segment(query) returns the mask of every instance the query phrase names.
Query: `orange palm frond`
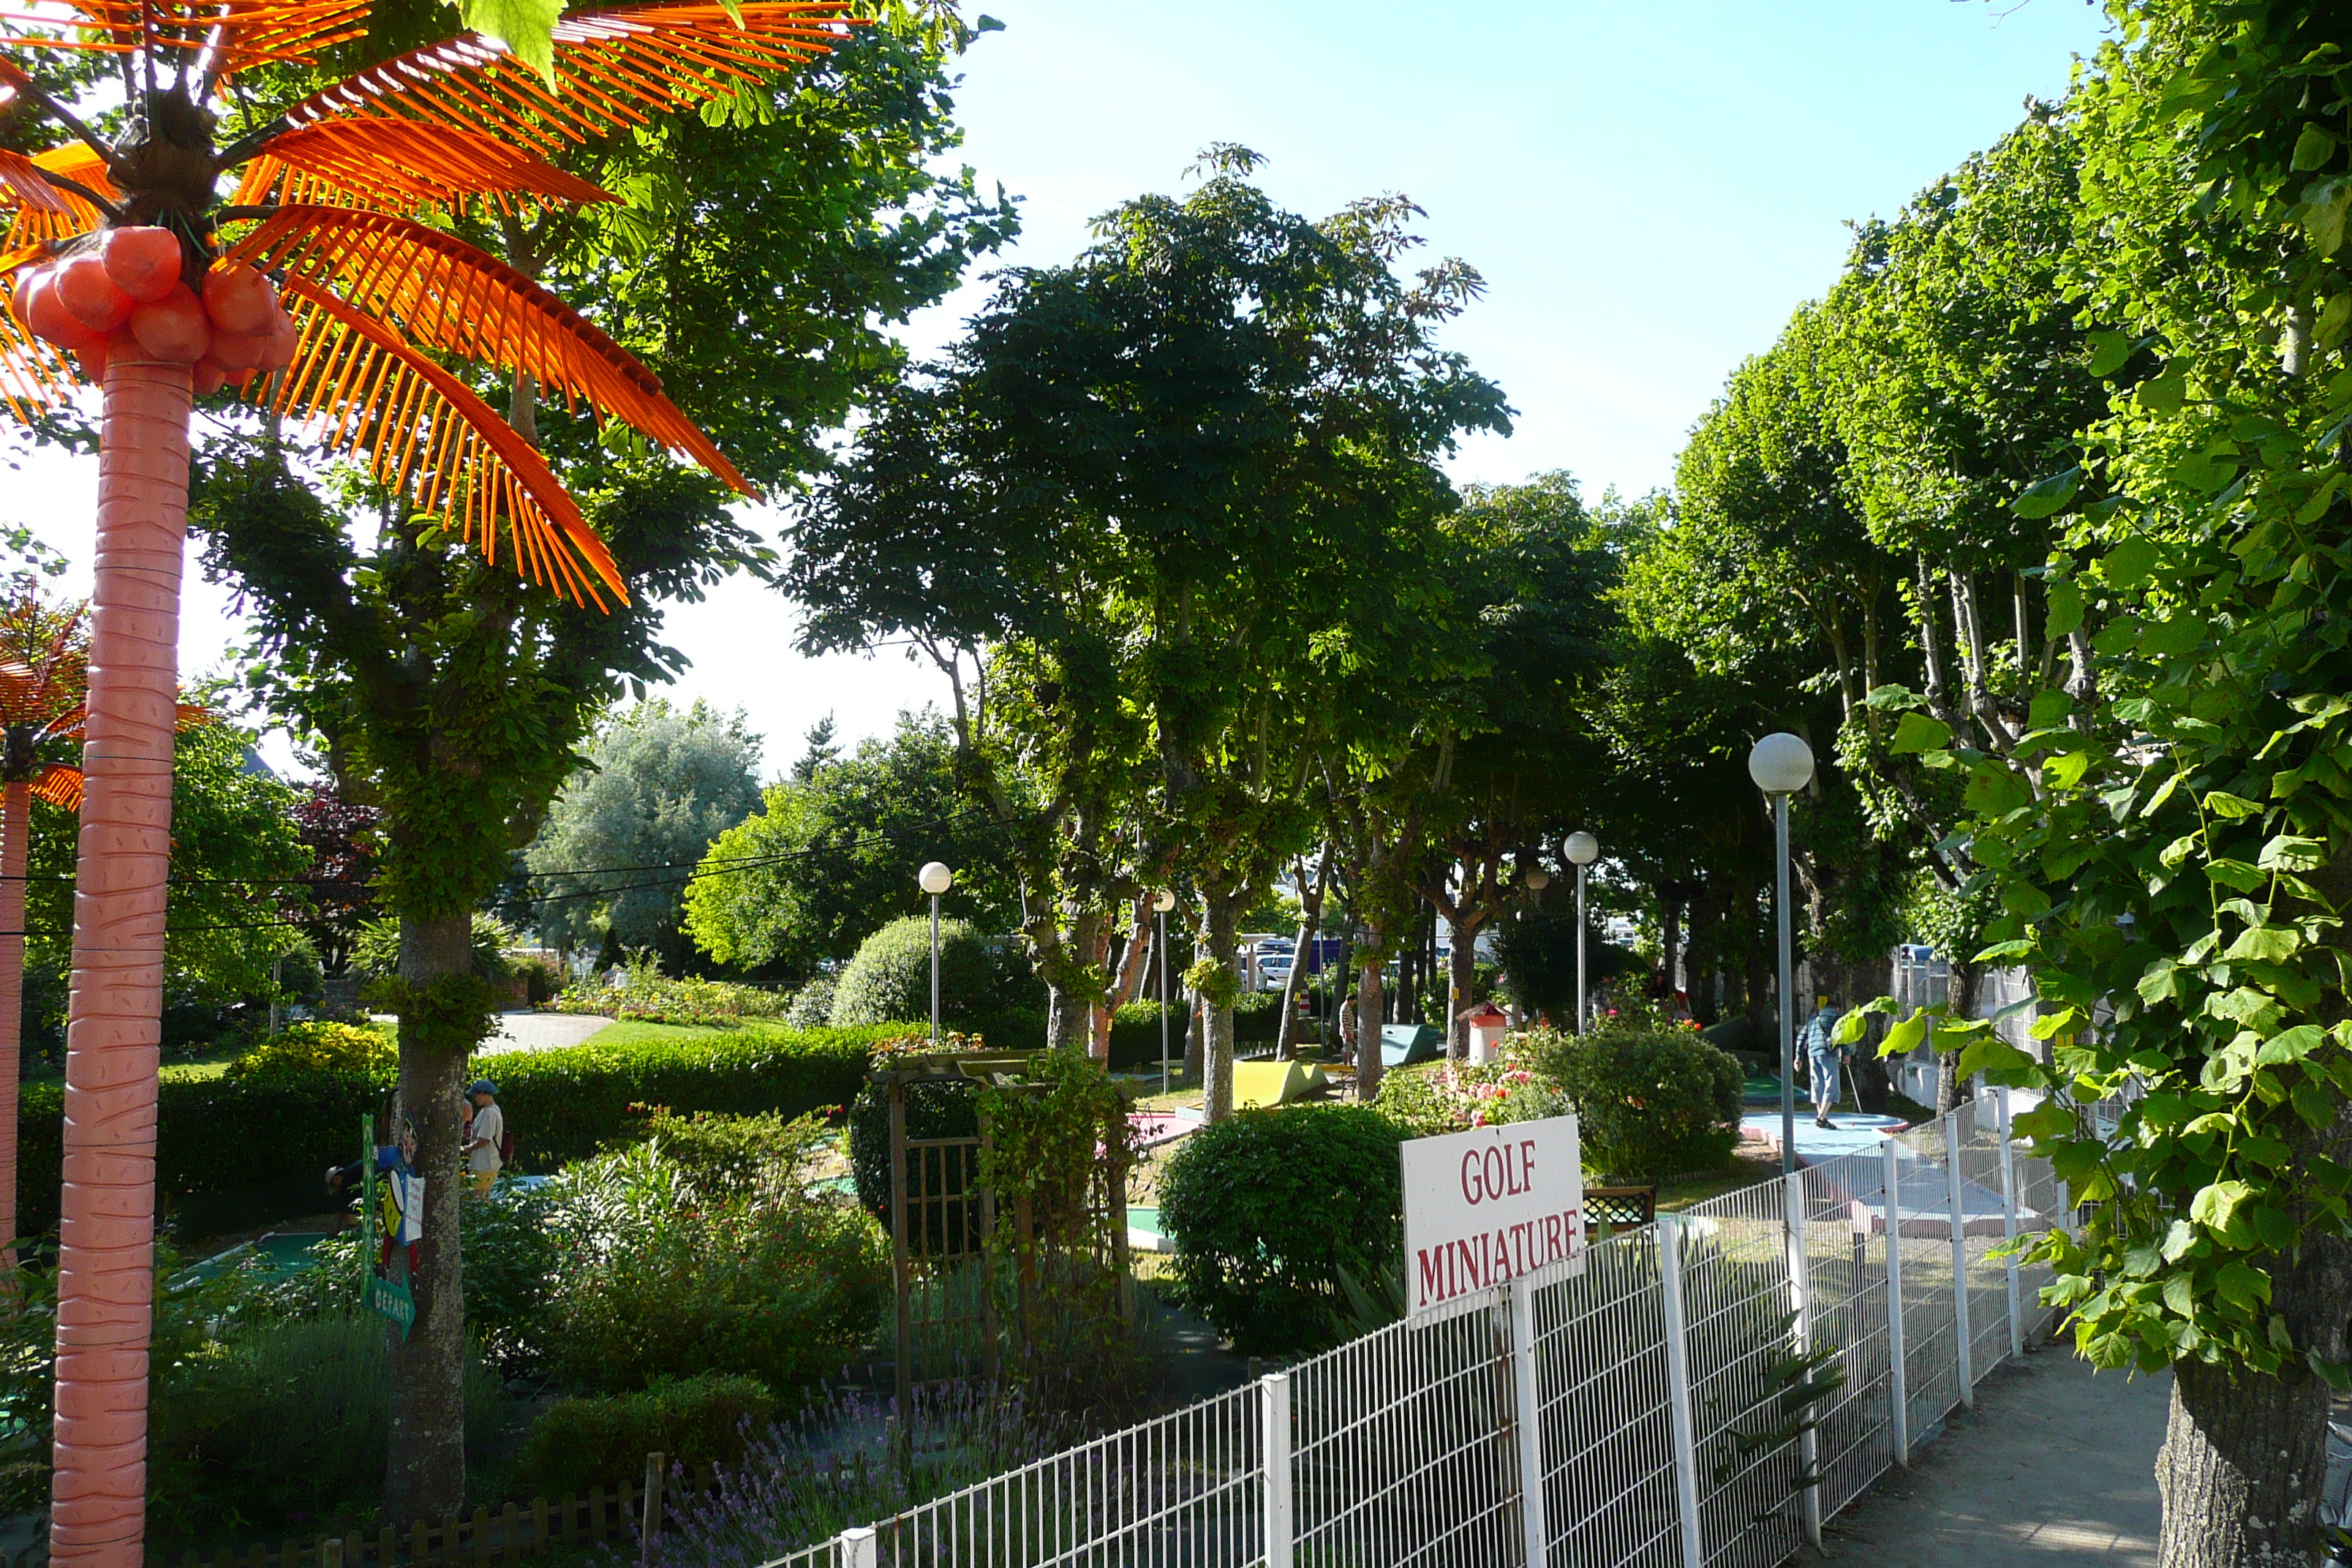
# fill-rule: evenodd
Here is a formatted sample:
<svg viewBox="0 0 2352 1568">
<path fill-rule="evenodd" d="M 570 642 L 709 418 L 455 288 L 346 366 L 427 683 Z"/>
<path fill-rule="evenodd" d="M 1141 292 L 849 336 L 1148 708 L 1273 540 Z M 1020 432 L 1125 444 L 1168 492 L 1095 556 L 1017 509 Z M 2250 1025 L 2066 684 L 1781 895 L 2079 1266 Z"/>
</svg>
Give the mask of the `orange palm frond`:
<svg viewBox="0 0 2352 1568">
<path fill-rule="evenodd" d="M 4 195 L 8 205 L 61 215 L 67 214 L 66 195 L 41 177 L 37 161 L 24 154 L 0 149 L 0 195 Z"/>
<path fill-rule="evenodd" d="M 34 797 L 70 812 L 79 812 L 83 797 L 83 774 L 79 769 L 68 765 L 52 763 L 31 782 L 31 793 Z"/>
<path fill-rule="evenodd" d="M 66 238 L 97 229 L 102 218 L 99 210 L 79 195 L 42 183 L 56 203 L 49 206 L 17 201 L 4 244 L 12 250 L 29 243 Z M 74 179 L 110 201 L 120 198 L 104 162 L 86 145 L 78 142 L 31 155 L 29 163 Z"/>
<path fill-rule="evenodd" d="M 476 33 L 387 59 L 298 103 L 286 115 L 298 127 L 364 105 L 411 119 L 488 132 L 516 143 L 549 152 L 566 141 L 585 142 L 732 91 L 738 84 L 781 73 L 829 50 L 850 23 L 846 0 L 750 0 L 731 9 L 719 5 L 637 5 L 573 13 L 555 24 L 553 51 L 557 85 L 552 92 L 531 70 Z"/>
<path fill-rule="evenodd" d="M 654 440 L 691 456 L 742 494 L 752 488 L 700 430 L 664 395 L 655 374 L 550 290 L 464 242 L 397 216 L 342 207 L 281 207 L 231 249 L 229 258 L 330 287 L 370 316 L 395 322 L 411 343 L 531 376 L 550 391 L 621 419 Z"/>
<path fill-rule="evenodd" d="M 522 573 L 578 603 L 604 605 L 604 585 L 625 601 L 627 595 L 615 563 L 542 458 L 471 390 L 384 324 L 301 277 L 289 276 L 281 294 L 300 331 L 293 365 L 273 383 L 277 411 L 310 421 L 329 451 L 363 456 L 378 479 L 425 511 L 445 514 L 495 563 L 504 531 Z"/>
<path fill-rule="evenodd" d="M 226 76 L 265 62 L 303 60 L 331 45 L 364 36 L 372 0 L 69 0 L 79 25 L 97 30 L 103 47 L 179 49 L 192 55 L 210 47 L 210 68 L 215 76 Z"/>
<path fill-rule="evenodd" d="M 481 132 L 377 115 L 324 121 L 288 132 L 270 140 L 266 153 L 249 162 L 232 201 L 238 205 L 333 204 L 373 207 L 452 206 L 469 196 L 488 196 L 503 208 L 510 196 L 530 196 L 583 204 L 618 200 L 594 184 Z"/>
</svg>

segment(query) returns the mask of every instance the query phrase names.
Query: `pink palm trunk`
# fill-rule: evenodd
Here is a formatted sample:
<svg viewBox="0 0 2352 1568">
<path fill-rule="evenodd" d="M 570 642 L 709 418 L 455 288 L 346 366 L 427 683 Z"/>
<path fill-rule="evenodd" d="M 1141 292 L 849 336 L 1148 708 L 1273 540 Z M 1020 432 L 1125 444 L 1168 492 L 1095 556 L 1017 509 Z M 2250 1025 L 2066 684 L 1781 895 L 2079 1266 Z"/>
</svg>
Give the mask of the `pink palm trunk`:
<svg viewBox="0 0 2352 1568">
<path fill-rule="evenodd" d="M 153 1277 L 154 1152 L 176 680 L 176 638 L 189 454 L 191 367 L 121 358 L 110 362 L 105 380 L 94 596 L 68 1037 L 51 1550 L 55 1563 L 139 1568 L 143 1557 L 146 1415 Z"/>
<path fill-rule="evenodd" d="M 7 782 L 0 797 L 0 1268 L 14 1268 L 16 1256 L 9 1242 L 16 1233 L 17 1163 L 26 893 L 31 798 L 29 782 L 19 780 Z"/>
</svg>

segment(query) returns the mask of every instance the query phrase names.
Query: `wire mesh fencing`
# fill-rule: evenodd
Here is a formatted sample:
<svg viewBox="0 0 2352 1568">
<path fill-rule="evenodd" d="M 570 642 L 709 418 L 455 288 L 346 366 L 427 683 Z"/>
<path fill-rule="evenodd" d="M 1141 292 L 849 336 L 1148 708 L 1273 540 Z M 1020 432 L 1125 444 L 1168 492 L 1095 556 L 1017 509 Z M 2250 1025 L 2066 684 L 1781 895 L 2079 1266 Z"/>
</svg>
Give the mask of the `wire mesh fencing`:
<svg viewBox="0 0 2352 1568">
<path fill-rule="evenodd" d="M 1932 1433 L 1981 1376 L 2053 1323 L 2037 1297 L 2048 1271 L 2018 1263 L 2011 1243 L 2072 1220 L 2063 1189 L 2048 1166 L 2011 1144 L 2006 1091 L 1859 1152 L 1728 1194 L 1595 1243 L 1575 1257 L 1384 1328 L 1250 1385 L 1044 1459 L 765 1566 L 776 1568 L 1772 1568 Z"/>
</svg>

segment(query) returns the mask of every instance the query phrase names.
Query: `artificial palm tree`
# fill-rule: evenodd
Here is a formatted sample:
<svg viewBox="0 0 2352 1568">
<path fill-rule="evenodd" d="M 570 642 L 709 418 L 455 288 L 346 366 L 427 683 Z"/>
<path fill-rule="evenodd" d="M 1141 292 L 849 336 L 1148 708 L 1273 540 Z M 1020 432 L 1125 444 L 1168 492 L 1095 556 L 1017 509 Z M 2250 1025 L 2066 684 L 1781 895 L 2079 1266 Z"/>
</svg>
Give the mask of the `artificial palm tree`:
<svg viewBox="0 0 2352 1568">
<path fill-rule="evenodd" d="M 824 51 L 844 27 L 842 0 L 630 6 L 572 14 L 535 38 L 463 34 L 396 56 L 223 134 L 224 89 L 242 74 L 305 62 L 367 33 L 371 0 L 71 0 L 51 27 L 20 22 L 0 44 L 0 83 L 71 139 L 40 155 L 0 154 L 0 196 L 16 208 L 3 271 L 21 275 L 0 330 L 0 394 L 21 416 L 54 404 L 85 379 L 101 387 L 100 490 L 67 1077 L 51 1547 L 57 1560 L 134 1566 L 142 1557 L 147 1344 L 151 1320 L 154 1130 L 179 596 L 193 395 L 226 381 L 279 417 L 310 422 L 331 451 L 358 457 L 415 510 L 444 514 L 467 539 L 562 595 L 599 605 L 626 594 L 608 552 L 529 439 L 503 421 L 446 361 L 470 363 L 620 420 L 748 493 L 748 486 L 635 359 L 538 283 L 425 221 L 447 213 L 614 199 L 550 162 L 561 150 L 735 91 Z M 127 108 L 112 140 L 100 136 L 26 66 L 73 48 L 114 56 Z"/>
</svg>

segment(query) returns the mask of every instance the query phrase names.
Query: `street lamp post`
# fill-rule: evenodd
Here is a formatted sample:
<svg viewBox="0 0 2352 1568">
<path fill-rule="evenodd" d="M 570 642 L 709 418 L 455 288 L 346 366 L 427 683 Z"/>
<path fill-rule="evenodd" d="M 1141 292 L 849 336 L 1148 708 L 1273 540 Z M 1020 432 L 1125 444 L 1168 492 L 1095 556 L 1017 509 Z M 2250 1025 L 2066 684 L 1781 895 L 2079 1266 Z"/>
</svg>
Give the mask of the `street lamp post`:
<svg viewBox="0 0 2352 1568">
<path fill-rule="evenodd" d="M 1782 1159 L 1784 1176 L 1794 1172 L 1794 1055 L 1792 937 L 1790 904 L 1789 795 L 1809 784 L 1814 771 L 1814 757 L 1808 744 L 1800 736 L 1783 731 L 1766 735 L 1754 745 L 1748 760 L 1749 775 L 1772 801 L 1775 832 L 1776 913 L 1778 942 L 1779 1026 L 1781 1071 Z"/>
<path fill-rule="evenodd" d="M 930 985 L 931 1035 L 934 1050 L 940 1046 L 940 898 L 952 885 L 952 872 L 945 864 L 934 861 L 923 865 L 919 874 L 919 885 L 930 898 Z"/>
<path fill-rule="evenodd" d="M 1171 1092 L 1171 1047 L 1168 1005 L 1168 974 L 1167 913 L 1175 904 L 1175 896 L 1171 889 L 1160 889 L 1153 894 L 1152 906 L 1158 917 L 1158 952 L 1160 973 L 1160 1008 L 1162 1039 L 1161 1067 L 1162 1070 L 1161 1093 L 1164 1098 Z"/>
<path fill-rule="evenodd" d="M 1568 837 L 1564 847 L 1567 858 L 1576 867 L 1577 1009 L 1576 1032 L 1580 1036 L 1587 1032 L 1589 1013 L 1587 976 L 1587 879 L 1589 868 L 1597 858 L 1601 848 L 1596 838 L 1588 832 L 1580 831 Z"/>
</svg>

